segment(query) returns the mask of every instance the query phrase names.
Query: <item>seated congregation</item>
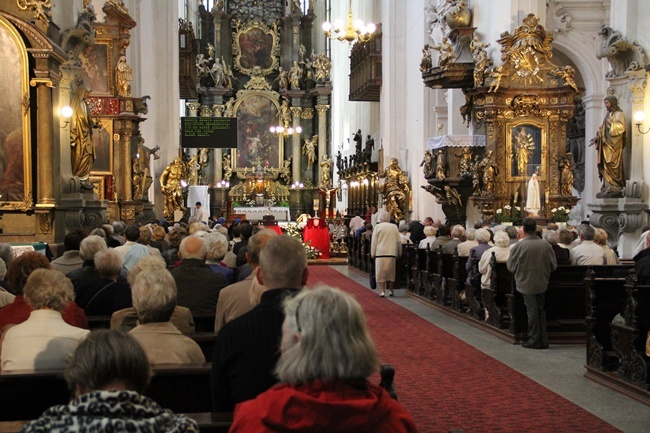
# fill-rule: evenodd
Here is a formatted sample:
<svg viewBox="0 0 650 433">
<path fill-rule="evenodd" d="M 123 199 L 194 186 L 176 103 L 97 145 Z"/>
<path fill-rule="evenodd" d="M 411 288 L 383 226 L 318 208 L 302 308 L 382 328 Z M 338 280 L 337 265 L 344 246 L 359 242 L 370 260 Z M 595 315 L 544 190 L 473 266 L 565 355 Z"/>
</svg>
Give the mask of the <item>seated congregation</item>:
<svg viewBox="0 0 650 433">
<path fill-rule="evenodd" d="M 369 383 L 368 377 L 380 370 L 380 358 L 366 327 L 362 308 L 350 295 L 331 287 L 305 288 L 309 272 L 305 248 L 298 239 L 245 223 L 230 236 L 224 225 L 210 229 L 203 224 L 173 228 L 153 247 L 149 235 L 164 227 L 122 227 L 117 223 L 101 235 L 68 234 L 63 272 L 37 251 L 15 257 L 7 253 L 6 299 L 0 311 L 2 334 L 0 345 L 0 393 L 4 402 L 0 421 L 19 421 L 18 426 L 28 432 L 76 430 L 80 426 L 121 431 L 333 431 L 346 430 L 416 432 L 416 428 L 406 409 L 392 398 L 392 367 L 382 366 L 382 387 Z M 281 416 L 286 411 L 299 411 L 299 418 Z M 110 247 L 109 238 L 120 246 Z"/>
</svg>

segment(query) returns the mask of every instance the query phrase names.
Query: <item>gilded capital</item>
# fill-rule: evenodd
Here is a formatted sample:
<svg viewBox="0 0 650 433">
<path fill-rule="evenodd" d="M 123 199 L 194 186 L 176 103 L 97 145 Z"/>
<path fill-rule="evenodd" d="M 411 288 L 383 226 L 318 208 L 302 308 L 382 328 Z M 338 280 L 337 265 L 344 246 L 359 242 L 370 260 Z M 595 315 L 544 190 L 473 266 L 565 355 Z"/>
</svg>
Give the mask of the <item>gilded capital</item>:
<svg viewBox="0 0 650 433">
<path fill-rule="evenodd" d="M 316 105 L 315 107 L 319 115 L 325 114 L 330 108 L 330 105 Z"/>
<path fill-rule="evenodd" d="M 54 88 L 55 87 L 53 81 L 49 78 L 32 78 L 30 81 L 30 85 L 31 87 L 35 87 L 38 85 L 44 85 L 50 88 Z"/>
</svg>

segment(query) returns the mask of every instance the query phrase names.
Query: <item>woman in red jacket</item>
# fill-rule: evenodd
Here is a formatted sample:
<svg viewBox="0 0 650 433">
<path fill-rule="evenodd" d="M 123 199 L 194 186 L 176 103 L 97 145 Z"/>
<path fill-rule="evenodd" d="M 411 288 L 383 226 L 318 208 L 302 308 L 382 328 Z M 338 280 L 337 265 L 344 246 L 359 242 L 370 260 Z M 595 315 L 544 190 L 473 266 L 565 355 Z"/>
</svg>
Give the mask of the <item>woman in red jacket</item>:
<svg viewBox="0 0 650 433">
<path fill-rule="evenodd" d="M 305 289 L 295 297 L 286 301 L 281 350 L 281 356 L 276 367 L 276 374 L 282 383 L 261 394 L 255 399 L 239 404 L 235 410 L 233 424 L 230 431 L 251 433 L 262 432 L 362 432 L 403 433 L 417 431 L 410 415 L 402 405 L 390 397 L 386 390 L 369 382 L 367 378 L 378 370 L 380 361 L 375 345 L 368 333 L 362 308 L 353 297 L 337 289 L 326 287 L 321 287 L 313 290 Z"/>
</svg>

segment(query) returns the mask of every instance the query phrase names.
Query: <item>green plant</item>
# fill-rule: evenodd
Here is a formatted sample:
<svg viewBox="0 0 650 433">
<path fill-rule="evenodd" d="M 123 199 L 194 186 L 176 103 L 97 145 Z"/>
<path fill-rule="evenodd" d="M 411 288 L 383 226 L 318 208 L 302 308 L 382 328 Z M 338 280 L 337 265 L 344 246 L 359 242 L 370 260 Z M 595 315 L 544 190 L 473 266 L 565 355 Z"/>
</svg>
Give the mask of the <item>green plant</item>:
<svg viewBox="0 0 650 433">
<path fill-rule="evenodd" d="M 513 211 L 513 207 L 509 205 L 506 205 L 502 208 L 497 209 L 494 215 L 494 219 L 498 222 L 512 222 L 517 219 L 518 216 L 521 209 L 519 206 L 515 206 Z"/>
</svg>

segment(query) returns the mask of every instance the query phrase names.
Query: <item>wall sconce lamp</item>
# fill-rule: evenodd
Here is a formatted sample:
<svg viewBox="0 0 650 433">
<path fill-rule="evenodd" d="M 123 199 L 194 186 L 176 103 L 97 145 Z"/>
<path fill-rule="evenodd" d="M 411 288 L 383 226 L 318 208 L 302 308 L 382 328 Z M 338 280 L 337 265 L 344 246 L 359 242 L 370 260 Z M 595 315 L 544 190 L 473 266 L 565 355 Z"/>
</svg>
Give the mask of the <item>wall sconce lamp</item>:
<svg viewBox="0 0 650 433">
<path fill-rule="evenodd" d="M 301 182 L 296 181 L 296 182 L 293 183 L 290 188 L 295 189 L 299 189 L 304 188 L 304 184 Z"/>
<path fill-rule="evenodd" d="M 218 188 L 229 188 L 229 181 L 225 180 L 222 180 L 218 182 L 217 181 L 216 186 Z"/>
<path fill-rule="evenodd" d="M 641 129 L 641 127 L 645 119 L 645 115 L 644 111 L 637 111 L 634 115 L 634 121 L 638 129 L 641 134 L 647 134 L 650 130 L 650 126 L 644 133 Z"/>
<path fill-rule="evenodd" d="M 70 117 L 71 118 L 73 114 L 73 108 L 67 105 L 60 108 L 60 115 L 64 120 L 65 121 L 63 125 L 60 124 L 60 128 L 65 128 L 69 125 L 70 121 Z"/>
</svg>

